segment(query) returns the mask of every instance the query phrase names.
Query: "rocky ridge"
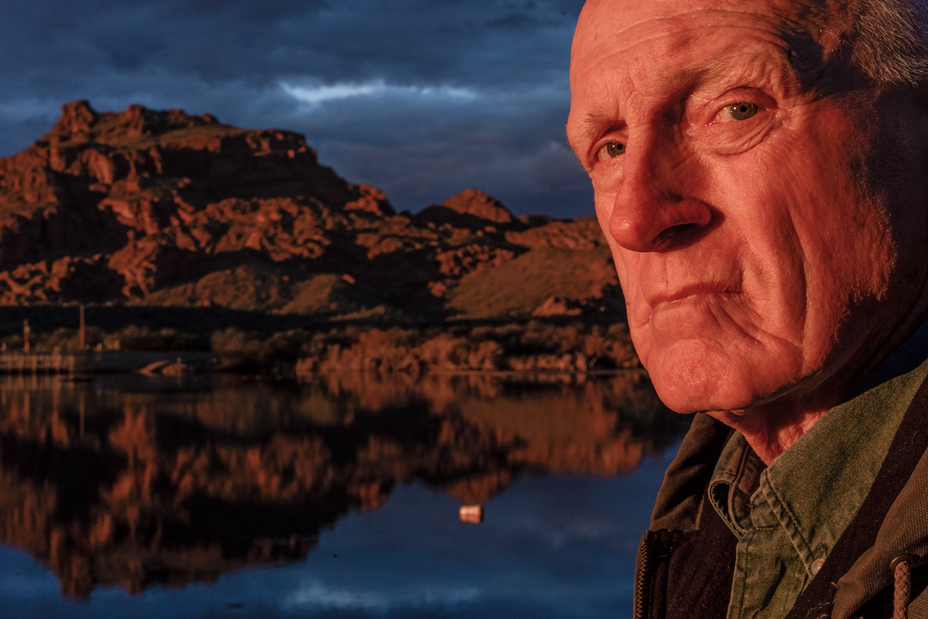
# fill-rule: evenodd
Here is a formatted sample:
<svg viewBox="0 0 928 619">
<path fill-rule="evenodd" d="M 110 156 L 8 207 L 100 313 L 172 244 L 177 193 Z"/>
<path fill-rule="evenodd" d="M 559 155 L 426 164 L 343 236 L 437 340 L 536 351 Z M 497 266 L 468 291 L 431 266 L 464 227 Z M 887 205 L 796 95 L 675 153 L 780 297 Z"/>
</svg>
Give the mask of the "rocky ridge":
<svg viewBox="0 0 928 619">
<path fill-rule="evenodd" d="M 153 111 L 134 104 L 121 113 L 98 113 L 84 100 L 63 105 L 61 118 L 47 134 L 21 153 L 0 160 L 0 305 L 83 303 L 130 304 L 161 306 L 217 306 L 234 309 L 325 315 L 333 317 L 398 316 L 462 317 L 541 316 L 621 311 L 621 299 L 608 249 L 593 217 L 567 221 L 543 217 L 515 217 L 500 202 L 473 188 L 415 214 L 395 211 L 383 190 L 349 183 L 317 161 L 316 154 L 299 134 L 280 130 L 246 130 L 223 124 L 210 115 L 192 116 L 180 110 Z"/>
</svg>

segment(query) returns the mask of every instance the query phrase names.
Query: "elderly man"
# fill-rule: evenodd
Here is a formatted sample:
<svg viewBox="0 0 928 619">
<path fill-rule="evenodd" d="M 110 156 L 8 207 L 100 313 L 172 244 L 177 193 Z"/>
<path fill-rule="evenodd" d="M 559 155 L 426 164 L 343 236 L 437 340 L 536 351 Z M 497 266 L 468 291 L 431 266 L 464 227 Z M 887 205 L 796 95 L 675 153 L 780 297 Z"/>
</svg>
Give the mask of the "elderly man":
<svg viewBox="0 0 928 619">
<path fill-rule="evenodd" d="M 638 557 L 635 617 L 881 617 L 899 613 L 928 618 L 927 574 L 918 568 L 928 555 L 928 394 L 928 268 L 928 5 L 920 0 L 589 0 L 580 15 L 572 52 L 568 140 L 593 181 L 597 214 L 611 246 L 626 299 L 632 340 L 662 400 L 677 412 L 698 414 L 666 477 Z"/>
</svg>

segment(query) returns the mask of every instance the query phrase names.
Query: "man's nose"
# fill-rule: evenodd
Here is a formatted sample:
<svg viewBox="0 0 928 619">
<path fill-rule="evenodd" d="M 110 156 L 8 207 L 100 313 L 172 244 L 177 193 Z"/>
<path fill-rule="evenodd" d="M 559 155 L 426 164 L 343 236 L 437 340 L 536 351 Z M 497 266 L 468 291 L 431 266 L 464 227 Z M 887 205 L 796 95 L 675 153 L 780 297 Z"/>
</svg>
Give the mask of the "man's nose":
<svg viewBox="0 0 928 619">
<path fill-rule="evenodd" d="M 694 240 L 706 230 L 713 217 L 712 209 L 705 202 L 685 195 L 699 171 L 693 168 L 696 164 L 688 161 L 672 141 L 649 136 L 638 140 L 630 140 L 623 165 L 623 174 L 615 199 L 609 223 L 609 233 L 622 248 L 637 252 L 665 251 L 686 242 Z"/>
</svg>

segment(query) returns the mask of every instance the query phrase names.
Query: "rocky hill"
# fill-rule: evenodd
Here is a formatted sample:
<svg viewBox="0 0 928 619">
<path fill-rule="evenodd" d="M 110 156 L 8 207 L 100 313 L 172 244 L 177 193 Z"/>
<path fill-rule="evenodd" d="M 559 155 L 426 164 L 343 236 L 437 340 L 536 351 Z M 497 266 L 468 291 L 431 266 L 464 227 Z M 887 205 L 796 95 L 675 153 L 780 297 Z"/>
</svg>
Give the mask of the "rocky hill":
<svg viewBox="0 0 928 619">
<path fill-rule="evenodd" d="M 531 216 L 515 217 L 500 202 L 473 188 L 415 214 L 395 212 L 385 193 L 371 186 L 350 184 L 322 165 L 301 135 L 281 130 L 245 130 L 222 124 L 210 115 L 192 116 L 180 110 L 154 111 L 135 105 L 120 113 L 98 113 L 84 100 L 63 105 L 61 118 L 49 132 L 22 153 L 0 160 L 0 305 L 84 303 L 165 306 L 208 306 L 254 311 L 313 314 L 330 317 L 484 318 L 621 313 L 622 303 L 608 249 L 593 217 L 567 221 Z"/>
</svg>

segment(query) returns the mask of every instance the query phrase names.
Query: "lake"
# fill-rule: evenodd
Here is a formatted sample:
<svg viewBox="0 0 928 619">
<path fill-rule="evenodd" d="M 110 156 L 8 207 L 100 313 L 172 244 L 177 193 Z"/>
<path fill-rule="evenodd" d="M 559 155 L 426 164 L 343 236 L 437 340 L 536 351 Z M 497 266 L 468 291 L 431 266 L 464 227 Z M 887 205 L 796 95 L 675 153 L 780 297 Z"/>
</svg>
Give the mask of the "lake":
<svg viewBox="0 0 928 619">
<path fill-rule="evenodd" d="M 360 373 L 322 376 L 310 383 L 258 381 L 226 376 L 158 377 L 124 374 L 73 379 L 44 376 L 0 376 L 0 617 L 93 617 L 534 618 L 630 618 L 635 553 L 662 476 L 689 422 L 662 408 L 643 372 L 596 375 L 556 374 L 381 376 Z M 460 506 L 481 506 L 482 522 L 464 522 L 459 515 Z"/>
</svg>

